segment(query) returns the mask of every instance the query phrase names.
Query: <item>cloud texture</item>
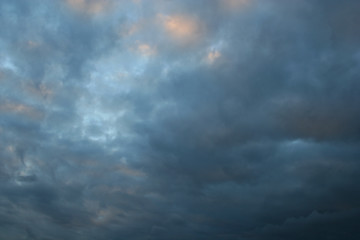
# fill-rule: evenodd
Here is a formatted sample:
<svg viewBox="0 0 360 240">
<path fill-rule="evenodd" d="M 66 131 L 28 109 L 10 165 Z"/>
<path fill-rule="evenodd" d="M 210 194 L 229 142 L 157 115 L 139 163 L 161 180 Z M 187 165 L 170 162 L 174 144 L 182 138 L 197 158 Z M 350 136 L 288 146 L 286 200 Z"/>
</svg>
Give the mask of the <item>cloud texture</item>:
<svg viewBox="0 0 360 240">
<path fill-rule="evenodd" d="M 0 5 L 0 146 L 0 239 L 72 240 L 123 239 L 133 240 L 190 239 L 205 240 L 360 239 L 360 60 L 359 1 L 311 0 L 152 0 L 1 0 Z"/>
</svg>

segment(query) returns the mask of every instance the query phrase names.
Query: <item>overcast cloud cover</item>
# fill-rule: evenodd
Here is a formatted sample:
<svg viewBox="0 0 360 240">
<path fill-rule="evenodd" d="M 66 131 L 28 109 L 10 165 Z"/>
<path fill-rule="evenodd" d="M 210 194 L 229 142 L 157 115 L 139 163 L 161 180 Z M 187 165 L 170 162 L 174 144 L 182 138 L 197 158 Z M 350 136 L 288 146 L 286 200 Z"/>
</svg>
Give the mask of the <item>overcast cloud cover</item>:
<svg viewBox="0 0 360 240">
<path fill-rule="evenodd" d="M 356 0 L 31 0 L 0 0 L 0 239 L 73 240 L 123 239 L 130 240 L 264 240 L 316 240 L 359 240 L 360 234 L 360 1 Z"/>
</svg>

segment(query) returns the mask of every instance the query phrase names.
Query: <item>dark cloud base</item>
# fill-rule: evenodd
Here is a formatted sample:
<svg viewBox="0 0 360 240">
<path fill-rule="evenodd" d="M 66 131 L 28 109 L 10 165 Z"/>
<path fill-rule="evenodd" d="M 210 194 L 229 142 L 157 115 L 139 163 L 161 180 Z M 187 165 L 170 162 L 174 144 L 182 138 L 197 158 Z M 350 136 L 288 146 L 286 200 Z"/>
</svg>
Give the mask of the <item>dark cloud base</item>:
<svg viewBox="0 0 360 240">
<path fill-rule="evenodd" d="M 1 0 L 0 5 L 0 136 L 0 239 L 35 239 L 44 240 L 67 239 L 101 239 L 158 240 L 164 239 L 281 240 L 286 239 L 347 240 L 360 239 L 360 37 L 358 28 L 360 3 L 354 0 L 345 1 L 299 0 L 289 1 L 241 0 L 185 1 L 111 1 L 87 0 L 41 1 Z"/>
</svg>

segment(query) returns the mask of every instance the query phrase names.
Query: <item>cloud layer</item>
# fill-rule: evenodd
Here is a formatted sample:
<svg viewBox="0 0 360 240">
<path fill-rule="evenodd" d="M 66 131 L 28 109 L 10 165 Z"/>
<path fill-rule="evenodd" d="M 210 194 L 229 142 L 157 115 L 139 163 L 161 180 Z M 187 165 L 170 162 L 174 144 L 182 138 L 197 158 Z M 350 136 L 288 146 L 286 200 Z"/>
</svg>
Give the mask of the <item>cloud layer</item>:
<svg viewBox="0 0 360 240">
<path fill-rule="evenodd" d="M 360 33 L 358 29 L 360 2 L 353 0 L 346 1 L 300 0 L 289 1 L 247 0 L 153 0 L 85 0 L 27 1 L 1 0 L 0 5 L 0 169 L 0 239 L 127 239 L 131 240 L 190 239 L 258 240 L 263 239 L 359 239 L 360 205 L 360 107 Z"/>
</svg>

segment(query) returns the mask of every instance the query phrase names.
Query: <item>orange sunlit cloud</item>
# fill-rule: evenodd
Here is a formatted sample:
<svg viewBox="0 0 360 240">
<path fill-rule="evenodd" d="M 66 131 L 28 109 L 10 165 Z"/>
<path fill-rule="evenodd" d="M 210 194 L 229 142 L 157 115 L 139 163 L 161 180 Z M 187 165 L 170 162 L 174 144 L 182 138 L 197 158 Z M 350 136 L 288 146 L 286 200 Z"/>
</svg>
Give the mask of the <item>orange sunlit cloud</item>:
<svg viewBox="0 0 360 240">
<path fill-rule="evenodd" d="M 250 2 L 250 0 L 219 0 L 220 4 L 224 9 L 231 10 L 236 10 L 241 8 L 249 4 Z"/>
<path fill-rule="evenodd" d="M 29 117 L 33 119 L 40 119 L 43 117 L 43 113 L 36 109 L 30 106 L 23 104 L 11 102 L 6 102 L 8 103 L 1 104 L 0 107 L 0 112 L 6 112 L 10 113 L 21 114 Z"/>
<path fill-rule="evenodd" d="M 30 40 L 27 42 L 27 46 L 29 49 L 33 49 L 36 48 L 40 46 L 40 43 L 35 41 Z"/>
<path fill-rule="evenodd" d="M 163 26 L 168 34 L 175 40 L 181 43 L 190 43 L 195 41 L 198 40 L 201 34 L 202 30 L 201 24 L 195 19 L 191 17 L 187 16 L 179 15 L 175 15 L 177 16 L 160 16 Z"/>
<path fill-rule="evenodd" d="M 213 51 L 209 52 L 206 58 L 206 62 L 209 64 L 213 64 L 220 56 L 221 58 L 221 53 L 218 51 Z"/>
<path fill-rule="evenodd" d="M 153 47 L 147 44 L 140 44 L 137 46 L 137 50 L 141 55 L 146 56 L 151 56 L 155 54 L 156 54 L 156 49 Z"/>
<path fill-rule="evenodd" d="M 95 15 L 103 12 L 108 9 L 109 5 L 109 1 L 107 0 L 66 0 L 67 4 L 73 9 L 80 12 L 84 12 L 88 14 L 92 14 Z"/>
</svg>

